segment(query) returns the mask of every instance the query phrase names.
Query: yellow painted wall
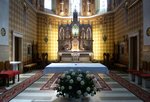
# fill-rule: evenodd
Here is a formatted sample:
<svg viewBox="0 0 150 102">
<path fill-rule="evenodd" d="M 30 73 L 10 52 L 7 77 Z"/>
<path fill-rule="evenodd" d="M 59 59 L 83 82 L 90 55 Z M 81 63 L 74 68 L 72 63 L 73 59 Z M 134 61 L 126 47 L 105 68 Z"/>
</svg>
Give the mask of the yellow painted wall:
<svg viewBox="0 0 150 102">
<path fill-rule="evenodd" d="M 37 26 L 38 30 L 37 28 L 38 38 L 37 36 L 38 42 L 38 52 L 40 56 L 43 53 L 48 53 L 48 60 L 57 60 L 58 44 L 58 20 L 57 22 L 56 18 L 46 15 L 42 14 L 38 14 L 38 28 Z M 45 42 L 44 40 L 46 36 L 48 38 L 48 42 Z"/>
<path fill-rule="evenodd" d="M 114 33 L 113 28 L 113 14 L 107 14 L 109 15 L 102 16 L 98 16 L 94 18 L 84 18 L 80 19 L 80 23 L 83 24 L 88 24 L 89 22 L 92 24 L 93 38 L 93 59 L 98 60 L 103 60 L 103 53 L 110 53 L 112 56 L 113 50 L 113 44 L 114 40 L 113 37 Z M 70 24 L 71 22 L 72 21 L 68 18 L 62 19 L 64 18 L 59 18 L 48 15 L 42 14 L 38 14 L 38 30 L 37 28 L 38 34 L 38 48 L 39 54 L 43 53 L 48 52 L 48 60 L 57 60 L 58 56 L 58 36 L 58 24 L 62 23 L 63 24 Z M 107 41 L 105 42 L 104 42 L 102 37 L 104 33 L 105 33 L 107 37 Z M 48 43 L 44 42 L 44 37 L 47 36 L 48 34 Z M 104 17 L 105 18 L 105 22 L 102 21 L 104 20 L 100 18 Z"/>
<path fill-rule="evenodd" d="M 4 59 L 8 59 L 4 57 L 6 57 L 6 53 L 5 52 L 9 52 L 9 60 L 13 60 L 12 32 L 23 34 L 23 62 L 25 62 L 32 59 L 32 56 L 28 56 L 27 53 L 27 43 L 32 43 L 33 41 L 38 44 L 38 49 L 39 55 L 42 53 L 48 52 L 48 60 L 56 60 L 57 58 L 58 46 L 58 23 L 63 22 L 61 23 L 67 24 L 68 20 L 70 24 L 71 19 L 61 18 L 55 17 L 37 12 L 33 7 L 27 3 L 26 13 L 25 15 L 23 3 L 25 1 L 19 0 L 10 0 L 9 3 L 10 3 L 9 8 L 9 33 L 8 31 L 9 37 L 9 45 L 8 47 L 2 46 L 0 46 L 0 48 L 3 52 L 0 52 L 2 56 L 1 58 Z M 130 0 L 126 0 L 129 2 L 127 16 L 126 16 L 124 7 L 124 3 L 117 9 L 114 12 L 91 18 L 82 18 L 80 19 L 81 23 L 84 22 L 85 24 L 89 21 L 92 22 L 93 28 L 93 58 L 96 60 L 103 60 L 103 53 L 106 52 L 110 53 L 112 57 L 112 55 L 114 48 L 113 49 L 113 44 L 119 42 L 124 42 L 124 36 L 128 36 L 128 34 L 141 31 L 140 32 L 140 63 L 142 66 L 142 61 L 145 60 L 149 60 L 150 51 L 150 47 L 149 45 L 145 46 L 143 44 L 143 13 L 142 9 L 143 7 L 142 0 L 132 0 L 133 2 L 135 1 L 139 1 L 135 3 L 130 2 L 132 1 Z M 122 59 L 128 60 L 128 39 L 126 39 L 125 44 L 125 52 L 123 56 L 122 55 Z M 106 34 L 108 38 L 106 42 L 104 42 L 101 35 Z M 44 42 L 44 37 L 48 35 L 48 43 Z M 128 22 L 126 22 L 126 17 L 128 17 Z"/>
<path fill-rule="evenodd" d="M 94 18 L 92 19 L 93 21 L 93 38 L 94 42 L 93 43 L 93 47 L 94 59 L 97 60 L 103 60 L 103 53 L 109 53 L 112 58 L 113 51 L 114 47 L 113 49 L 114 39 L 114 14 L 112 13 L 110 14 L 102 15 Z M 103 35 L 106 35 L 107 36 L 107 40 L 105 42 L 103 39 Z"/>
<path fill-rule="evenodd" d="M 13 33 L 16 33 L 22 35 L 23 37 L 22 36 L 23 42 L 23 52 L 22 57 L 23 61 L 21 62 L 25 62 L 30 60 L 30 61 L 32 60 L 32 56 L 29 56 L 27 53 L 27 45 L 29 42 L 32 46 L 34 40 L 35 45 L 37 42 L 37 17 L 36 13 L 37 14 L 35 10 L 29 5 L 28 6 L 28 2 L 24 1 L 13 0 L 9 0 L 9 5 L 10 3 L 9 8 L 9 44 L 10 56 L 9 60 L 13 60 Z M 24 8 L 23 4 L 26 4 L 26 8 Z"/>
</svg>

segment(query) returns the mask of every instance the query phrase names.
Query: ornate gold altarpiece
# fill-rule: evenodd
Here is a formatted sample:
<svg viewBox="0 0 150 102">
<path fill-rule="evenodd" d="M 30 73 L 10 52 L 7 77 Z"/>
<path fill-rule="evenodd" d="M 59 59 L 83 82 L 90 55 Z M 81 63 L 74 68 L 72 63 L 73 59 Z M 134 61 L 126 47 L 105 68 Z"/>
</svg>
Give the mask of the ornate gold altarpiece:
<svg viewBox="0 0 150 102">
<path fill-rule="evenodd" d="M 73 16 L 73 22 L 72 20 L 71 24 L 63 24 L 59 25 L 58 32 L 58 51 L 59 59 L 62 61 L 90 61 L 91 59 L 92 54 L 93 50 L 92 48 L 93 48 L 92 31 L 92 25 L 88 24 L 80 24 L 80 22 L 78 20 L 78 14 L 75 9 Z"/>
</svg>

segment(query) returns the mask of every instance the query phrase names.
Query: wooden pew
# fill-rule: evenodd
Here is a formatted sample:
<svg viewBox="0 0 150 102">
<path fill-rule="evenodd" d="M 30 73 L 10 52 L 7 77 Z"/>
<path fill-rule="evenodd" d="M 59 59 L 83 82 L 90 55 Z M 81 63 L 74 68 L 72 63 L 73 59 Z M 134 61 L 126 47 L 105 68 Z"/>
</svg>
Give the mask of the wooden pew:
<svg viewBox="0 0 150 102">
<path fill-rule="evenodd" d="M 30 71 L 34 69 L 37 65 L 37 63 L 30 63 L 25 65 L 24 66 L 24 70 L 23 68 L 24 72 L 26 71 Z"/>
</svg>

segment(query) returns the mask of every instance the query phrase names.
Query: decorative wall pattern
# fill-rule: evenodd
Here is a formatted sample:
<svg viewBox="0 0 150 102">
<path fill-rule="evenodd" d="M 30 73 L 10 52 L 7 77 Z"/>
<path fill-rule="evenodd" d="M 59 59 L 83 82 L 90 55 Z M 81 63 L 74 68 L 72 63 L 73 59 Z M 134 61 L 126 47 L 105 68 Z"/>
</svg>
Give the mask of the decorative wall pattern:
<svg viewBox="0 0 150 102">
<path fill-rule="evenodd" d="M 38 22 L 37 25 L 37 33 L 38 49 L 39 55 L 41 55 L 43 53 L 48 53 L 48 60 L 57 60 L 58 44 L 58 22 L 57 18 L 51 16 L 40 14 L 38 14 L 37 21 Z M 47 40 L 47 41 L 45 40 L 46 38 Z"/>
<path fill-rule="evenodd" d="M 122 4 L 115 12 L 115 20 L 114 18 L 115 24 L 115 28 L 114 26 L 115 34 L 114 32 L 115 36 L 115 44 L 120 43 L 120 44 L 122 43 L 126 44 L 124 46 L 125 50 L 124 48 L 124 53 L 125 54 L 121 55 L 121 59 L 120 60 L 127 62 L 128 62 L 129 53 L 128 52 L 128 48 L 129 50 L 128 45 L 128 36 L 130 36 L 130 34 L 137 33 L 139 33 L 140 43 L 139 41 L 140 47 L 140 56 L 139 58 L 140 62 L 140 66 L 142 66 L 142 62 L 143 60 L 147 60 L 147 55 L 149 55 L 150 51 L 150 46 L 143 46 L 143 17 L 142 13 L 143 15 L 142 6 L 142 1 L 140 0 L 126 0 L 126 2 L 122 3 Z"/>
<path fill-rule="evenodd" d="M 110 53 L 111 57 L 113 52 L 113 47 L 114 37 L 113 39 L 114 31 L 114 19 L 113 14 L 109 14 L 108 16 L 106 15 L 103 17 L 105 18 L 105 22 L 103 22 L 103 19 L 100 19 L 104 16 L 100 16 L 94 18 L 84 19 L 85 18 L 80 18 L 80 24 L 87 24 L 91 23 L 92 24 L 93 38 L 93 58 L 96 60 L 103 60 L 103 53 Z M 48 56 L 49 60 L 55 60 L 57 59 L 58 45 L 58 24 L 67 24 L 71 23 L 71 20 L 69 18 L 63 19 L 58 18 L 46 15 L 40 14 L 38 14 L 38 28 L 37 26 L 38 34 L 38 48 L 39 54 L 42 53 L 48 52 Z M 104 42 L 103 39 L 103 34 L 105 33 L 107 37 L 107 41 Z M 44 42 L 44 37 L 47 36 L 48 38 L 48 43 Z M 46 23 L 46 22 L 49 22 L 48 27 Z"/>
<path fill-rule="evenodd" d="M 143 31 L 142 0 L 125 0 L 128 2 L 123 2 L 119 8 L 116 8 L 113 12 L 98 16 L 90 18 L 80 18 L 80 23 L 83 24 L 88 24 L 89 22 L 92 24 L 93 38 L 93 59 L 99 60 L 103 60 L 103 53 L 110 53 L 111 57 L 115 50 L 114 44 L 115 45 L 119 43 L 124 45 L 124 53 L 125 54 L 121 55 L 121 60 L 124 59 L 122 60 L 128 61 L 128 55 L 129 57 L 128 50 L 128 35 L 137 32 L 140 34 L 140 64 L 141 66 L 143 60 L 147 60 L 149 59 L 150 51 L 150 46 L 143 46 Z M 48 53 L 48 60 L 52 61 L 53 60 L 57 60 L 58 54 L 57 55 L 58 49 L 58 26 L 60 23 L 63 24 L 70 24 L 71 22 L 71 18 L 61 18 L 40 13 L 37 13 L 31 5 L 25 0 L 25 4 L 20 0 L 10 0 L 9 19 L 9 44 L 10 58 L 8 59 L 12 60 L 13 55 L 12 52 L 13 48 L 12 47 L 12 34 L 13 32 L 18 33 L 23 35 L 23 62 L 26 62 L 27 60 L 31 60 L 32 56 L 28 56 L 27 53 L 27 49 L 26 44 L 29 43 L 33 43 L 33 42 L 38 45 L 38 51 L 39 55 L 46 52 Z M 0 49 L 4 48 L 2 47 L 0 46 Z M 7 52 L 7 47 L 5 49 Z"/>
<path fill-rule="evenodd" d="M 113 53 L 114 48 L 113 50 L 114 40 L 114 17 L 113 13 L 109 13 L 111 14 L 108 14 L 96 17 L 97 18 L 93 18 L 93 38 L 94 42 L 93 43 L 94 59 L 99 60 L 103 60 L 103 53 L 109 53 L 111 58 Z M 106 37 L 104 41 L 104 36 Z"/>
<path fill-rule="evenodd" d="M 29 60 L 32 60 L 32 56 L 28 56 L 27 53 L 27 43 L 31 43 L 32 44 L 34 40 L 35 45 L 37 41 L 37 18 L 36 11 L 27 3 L 29 2 L 18 0 L 10 0 L 9 3 L 10 1 L 9 18 L 9 40 L 10 54 L 10 58 L 8 59 L 13 60 L 13 43 L 12 39 L 13 37 L 13 33 L 17 33 L 21 35 L 23 35 L 23 51 L 22 49 L 23 53 L 22 59 L 24 63 L 25 62 Z"/>
</svg>

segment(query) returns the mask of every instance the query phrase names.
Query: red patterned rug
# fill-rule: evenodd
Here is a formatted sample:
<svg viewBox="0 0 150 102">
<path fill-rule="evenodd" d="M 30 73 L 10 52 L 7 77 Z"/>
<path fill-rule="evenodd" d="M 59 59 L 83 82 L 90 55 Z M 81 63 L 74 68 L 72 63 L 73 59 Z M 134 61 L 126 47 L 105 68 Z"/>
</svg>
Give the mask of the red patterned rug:
<svg viewBox="0 0 150 102">
<path fill-rule="evenodd" d="M 42 73 L 44 72 L 40 71 L 38 72 L 34 75 L 29 78 L 18 84 L 12 88 L 6 91 L 2 94 L 0 96 L 0 102 L 8 102 L 14 97 L 24 90 L 29 86 L 35 82 L 37 80 L 44 74 Z"/>
<path fill-rule="evenodd" d="M 61 77 L 61 74 L 57 73 L 56 73 L 49 79 L 48 80 L 43 86 L 42 86 L 40 90 L 54 90 L 55 89 L 57 80 L 60 75 Z M 102 91 L 111 91 L 111 87 L 110 89 L 109 85 L 107 85 L 105 81 L 97 74 L 94 74 L 96 77 L 98 81 L 96 86 L 97 86 L 98 89 Z"/>
<path fill-rule="evenodd" d="M 126 88 L 131 92 L 141 99 L 145 102 L 150 102 L 150 93 L 146 91 L 132 83 L 131 83 L 118 75 L 115 73 L 110 71 L 109 74 L 110 77 L 116 81 L 121 85 Z"/>
<path fill-rule="evenodd" d="M 4 87 L 0 87 L 0 93 L 3 93 L 8 90 Z"/>
</svg>

